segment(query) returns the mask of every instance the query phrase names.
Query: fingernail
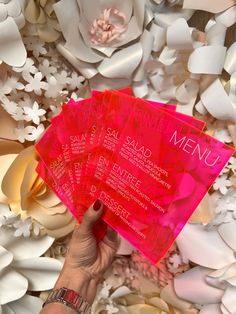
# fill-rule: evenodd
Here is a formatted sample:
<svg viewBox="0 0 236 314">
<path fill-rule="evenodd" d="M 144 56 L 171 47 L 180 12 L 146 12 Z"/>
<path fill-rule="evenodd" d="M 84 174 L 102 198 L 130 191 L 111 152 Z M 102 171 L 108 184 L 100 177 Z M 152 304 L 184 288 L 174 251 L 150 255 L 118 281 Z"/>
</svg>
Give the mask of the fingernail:
<svg viewBox="0 0 236 314">
<path fill-rule="evenodd" d="M 93 205 L 94 212 L 95 211 L 99 211 L 99 209 L 100 209 L 102 205 L 101 201 L 97 199 Z"/>
</svg>

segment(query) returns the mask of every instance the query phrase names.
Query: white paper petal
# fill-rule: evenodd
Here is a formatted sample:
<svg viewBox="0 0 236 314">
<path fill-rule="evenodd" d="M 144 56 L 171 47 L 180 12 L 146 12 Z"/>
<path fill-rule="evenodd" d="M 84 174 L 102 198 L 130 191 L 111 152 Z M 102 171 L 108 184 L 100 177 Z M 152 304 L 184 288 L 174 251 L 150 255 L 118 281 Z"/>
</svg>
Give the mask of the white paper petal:
<svg viewBox="0 0 236 314">
<path fill-rule="evenodd" d="M 197 0 L 199 1 L 193 0 L 184 0 L 183 8 L 208 11 L 213 13 L 217 13 L 221 12 L 234 5 L 235 4 L 234 0 L 207 0 L 209 1 L 203 0 Z"/>
<path fill-rule="evenodd" d="M 103 75 L 98 74 L 89 80 L 89 84 L 91 89 L 100 90 L 98 91 L 103 91 L 107 89 L 109 90 L 111 89 L 115 89 L 124 88 L 130 85 L 131 83 L 131 79 L 121 79 L 115 78 L 111 80 L 111 79 L 101 76 Z"/>
<path fill-rule="evenodd" d="M 153 51 L 157 52 L 161 50 L 164 46 L 166 41 L 166 29 L 157 25 L 153 23 L 151 26 L 150 31 L 154 37 L 153 50 Z"/>
<path fill-rule="evenodd" d="M 227 29 L 226 26 L 225 26 L 220 23 L 214 23 L 209 29 L 207 32 L 206 40 L 208 45 L 210 46 L 214 46 L 218 45 L 220 46 L 224 46 L 226 34 Z"/>
<path fill-rule="evenodd" d="M 200 304 L 219 303 L 224 293 L 224 290 L 218 289 L 210 286 L 206 283 L 205 278 L 212 270 L 198 266 L 198 267 L 193 268 L 179 276 L 175 277 L 174 282 L 175 291 L 179 297 L 190 302 Z"/>
<path fill-rule="evenodd" d="M 220 307 L 220 304 L 208 304 L 210 305 L 206 305 L 200 310 L 199 314 L 222 314 Z"/>
<path fill-rule="evenodd" d="M 4 21 L 6 19 L 8 15 L 7 9 L 5 5 L 2 3 L 0 3 L 0 22 Z"/>
<path fill-rule="evenodd" d="M 155 20 L 158 25 L 163 27 L 167 27 L 171 25 L 175 21 L 180 18 L 184 18 L 185 20 L 189 20 L 193 14 L 194 12 L 194 10 L 190 10 L 186 9 L 186 10 L 181 9 L 177 9 L 176 7 L 169 8 L 171 7 L 165 7 L 167 8 L 163 8 L 162 12 L 158 13 L 155 14 Z"/>
<path fill-rule="evenodd" d="M 228 283 L 234 286 L 236 286 L 236 262 L 223 268 L 215 271 L 209 274 L 207 278 L 207 281 L 209 281 L 209 279 L 213 279 L 218 280 L 218 282 L 226 285 Z"/>
<path fill-rule="evenodd" d="M 28 287 L 28 283 L 27 279 L 20 274 L 13 270 L 9 269 L 4 271 L 0 274 L 0 304 L 5 304 L 12 301 L 16 300 L 22 297 L 26 292 Z"/>
<path fill-rule="evenodd" d="M 110 298 L 113 299 L 121 297 L 131 293 L 131 291 L 128 287 L 124 286 L 123 286 L 119 287 L 119 288 L 115 290 L 115 292 L 111 294 Z"/>
<path fill-rule="evenodd" d="M 13 259 L 13 254 L 5 249 L 5 248 L 0 245 L 0 271 L 11 263 Z"/>
<path fill-rule="evenodd" d="M 225 292 L 224 297 L 223 295 L 222 302 L 223 304 L 229 312 L 233 314 L 236 313 L 236 301 L 235 303 L 236 297 L 236 287 L 232 286 L 229 285 Z"/>
<path fill-rule="evenodd" d="M 70 62 L 71 65 L 83 75 L 86 79 L 90 79 L 95 76 L 98 72 L 96 68 L 93 64 L 80 61 L 79 59 L 75 58 L 73 54 L 71 54 L 69 50 L 65 48 L 64 43 L 58 43 L 56 46 L 57 49 L 66 60 Z"/>
<path fill-rule="evenodd" d="M 190 55 L 188 63 L 188 68 L 191 73 L 216 74 L 221 74 L 224 65 L 226 52 L 226 47 L 216 46 L 203 46 L 205 47 L 200 47 L 195 49 L 191 55 Z"/>
<path fill-rule="evenodd" d="M 225 63 L 224 68 L 228 73 L 232 75 L 235 71 L 236 73 L 236 42 L 234 42 L 229 48 L 227 51 Z"/>
<path fill-rule="evenodd" d="M 232 120 L 236 119 L 236 105 L 233 104 L 230 99 L 223 87 L 222 84 L 219 79 L 216 79 L 201 95 L 201 100 L 207 110 L 211 115 L 220 120 L 228 120 L 226 119 Z M 220 98 L 220 103 L 219 101 Z"/>
<path fill-rule="evenodd" d="M 32 291 L 40 291 L 52 289 L 57 279 L 59 274 L 62 267 L 62 263 L 58 260 L 50 258 L 43 257 L 36 258 L 26 259 L 14 262 L 14 268 L 26 278 L 28 279 L 29 287 L 28 289 Z"/>
<path fill-rule="evenodd" d="M 145 30 L 142 36 L 141 37 L 140 42 L 142 45 L 143 55 L 141 63 L 140 62 L 139 67 L 133 77 L 133 81 L 142 81 L 145 77 L 145 72 L 146 74 L 145 67 L 144 67 L 147 61 L 149 60 L 151 52 L 152 51 L 154 38 L 153 39 L 152 33 Z"/>
<path fill-rule="evenodd" d="M 41 312 L 43 301 L 39 298 L 29 295 L 26 294 L 24 297 L 16 301 L 8 303 L 8 308 L 15 312 L 12 313 L 19 314 L 33 314 Z M 3 309 L 4 310 L 5 310 L 4 306 Z"/>
<path fill-rule="evenodd" d="M 221 13 L 217 14 L 215 18 L 217 22 L 218 22 L 226 26 L 226 27 L 230 27 L 234 24 L 236 23 L 236 5 L 233 6 L 227 10 Z"/>
<path fill-rule="evenodd" d="M 98 67 L 98 71 L 104 76 L 110 78 L 127 78 L 131 77 L 132 74 L 139 64 L 143 55 L 142 46 L 140 43 L 137 43 L 121 50 L 117 52 L 110 58 L 105 58 Z"/>
<path fill-rule="evenodd" d="M 17 238 L 17 240 L 14 236 L 14 229 L 13 229 L 6 227 L 2 227 L 0 233 L 0 241 L 1 245 L 11 252 L 14 256 L 15 261 L 16 260 L 20 260 L 24 259 L 37 257 L 40 256 L 45 253 L 52 244 L 54 242 L 54 238 L 47 236 L 40 237 L 34 238 Z"/>
<path fill-rule="evenodd" d="M 223 314 L 232 314 L 232 312 L 228 311 L 226 307 L 222 304 L 220 306 L 222 313 Z"/>
<path fill-rule="evenodd" d="M 2 307 L 2 312 L 0 309 L 0 314 L 16 314 L 7 304 L 3 306 Z"/>
<path fill-rule="evenodd" d="M 181 18 L 179 19 L 178 19 L 172 24 L 168 27 L 167 32 L 167 45 L 170 49 L 183 50 L 188 50 L 193 48 L 193 44 L 190 29 L 185 19 Z"/>
<path fill-rule="evenodd" d="M 220 225 L 218 229 L 219 233 L 225 242 L 235 251 L 236 251 L 236 221 L 232 221 L 234 222 L 227 223 Z"/>
<path fill-rule="evenodd" d="M 129 255 L 134 251 L 134 247 L 126 240 L 122 237 L 120 235 L 120 240 L 118 249 L 116 253 L 118 255 Z"/>
<path fill-rule="evenodd" d="M 20 67 L 25 63 L 27 55 L 24 44 L 23 43 L 17 26 L 13 18 L 9 17 L 5 20 L 6 21 L 0 23 L 0 60 L 2 60 L 6 63 L 11 66 Z"/>
<path fill-rule="evenodd" d="M 188 259 L 197 264 L 210 268 L 214 269 L 218 269 L 223 267 L 235 261 L 235 258 L 233 252 L 226 244 L 215 229 L 211 229 L 207 228 L 202 225 L 198 224 L 192 224 L 188 223 L 183 229 L 177 238 L 177 244 L 180 250 L 184 257 Z"/>
</svg>

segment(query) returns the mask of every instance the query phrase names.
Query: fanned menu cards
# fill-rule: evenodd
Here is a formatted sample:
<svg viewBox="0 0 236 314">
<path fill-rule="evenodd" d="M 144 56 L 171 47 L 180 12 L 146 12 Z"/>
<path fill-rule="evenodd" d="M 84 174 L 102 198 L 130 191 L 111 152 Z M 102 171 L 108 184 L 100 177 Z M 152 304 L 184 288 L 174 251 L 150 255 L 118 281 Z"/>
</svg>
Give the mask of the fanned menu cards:
<svg viewBox="0 0 236 314">
<path fill-rule="evenodd" d="M 40 159 L 37 169 L 39 174 L 80 222 L 88 206 L 98 198 L 104 203 L 104 211 L 103 220 L 131 243 L 135 247 L 155 264 L 162 258 L 177 236 L 234 152 L 233 148 L 228 146 L 203 132 L 205 125 L 202 121 L 175 111 L 175 106 L 148 101 L 132 97 L 130 88 L 118 91 L 93 92 L 91 98 L 76 102 L 71 100 L 62 107 L 62 112 L 52 120 L 52 123 L 36 146 Z M 97 225 L 96 235 L 101 239 L 105 232 L 102 226 Z"/>
</svg>

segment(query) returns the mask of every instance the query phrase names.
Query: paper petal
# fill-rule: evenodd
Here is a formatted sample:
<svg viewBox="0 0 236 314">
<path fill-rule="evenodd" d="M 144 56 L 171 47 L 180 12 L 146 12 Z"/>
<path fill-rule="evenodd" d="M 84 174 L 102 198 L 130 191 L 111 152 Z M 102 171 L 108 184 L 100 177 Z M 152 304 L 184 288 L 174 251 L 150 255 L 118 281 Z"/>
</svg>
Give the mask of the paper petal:
<svg viewBox="0 0 236 314">
<path fill-rule="evenodd" d="M 13 259 L 13 254 L 5 249 L 5 248 L 0 245 L 0 271 L 11 263 Z"/>
<path fill-rule="evenodd" d="M 187 9 L 186 10 L 175 8 L 177 7 L 170 7 L 166 6 L 165 8 L 164 6 L 162 12 L 155 13 L 155 20 L 158 25 L 163 27 L 167 27 L 174 23 L 176 20 L 180 18 L 184 18 L 185 20 L 189 20 L 193 14 L 195 10 L 191 10 Z"/>
<path fill-rule="evenodd" d="M 211 270 L 201 267 L 195 267 L 184 273 L 179 276 L 175 277 L 174 282 L 175 291 L 179 297 L 190 302 L 200 304 L 219 303 L 225 291 L 210 286 L 206 283 L 205 278 L 211 271 Z"/>
<path fill-rule="evenodd" d="M 0 23 L 0 59 L 4 61 L 6 63 L 11 66 L 19 67 L 23 66 L 26 60 L 27 55 L 24 44 L 23 43 L 17 26 L 13 18 L 9 17 L 5 20 L 5 21 Z"/>
<path fill-rule="evenodd" d="M 226 27 L 230 27 L 234 24 L 236 23 L 236 5 L 234 5 L 227 10 L 221 13 L 217 14 L 215 18 L 216 20 L 216 22 L 218 22 L 226 26 Z"/>
<path fill-rule="evenodd" d="M 199 314 L 222 314 L 220 307 L 220 304 L 208 304 L 210 305 L 206 305 L 200 310 Z"/>
<path fill-rule="evenodd" d="M 11 201 L 15 200 L 20 200 L 20 188 L 24 175 L 26 169 L 29 163 L 34 159 L 35 159 L 35 155 L 34 148 L 31 146 L 23 150 L 22 154 L 18 155 L 14 162 L 10 167 L 7 172 L 3 180 L 2 185 L 2 189 L 3 191 Z"/>
<path fill-rule="evenodd" d="M 11 117 L 0 105 L 0 138 L 12 140 L 16 140 L 17 138 L 16 134 L 15 134 L 14 130 L 17 126 L 17 122 L 12 118 Z"/>
<path fill-rule="evenodd" d="M 154 37 L 153 51 L 157 52 L 161 50 L 164 46 L 166 41 L 166 29 L 159 26 L 153 23 L 151 26 L 150 31 Z"/>
<path fill-rule="evenodd" d="M 236 304 L 235 300 L 236 292 L 236 287 L 231 286 L 229 285 L 225 292 L 225 293 L 222 299 L 222 302 L 228 311 L 233 314 L 236 313 Z"/>
<path fill-rule="evenodd" d="M 229 48 L 227 51 L 225 63 L 224 67 L 227 72 L 232 75 L 235 71 L 236 73 L 236 42 L 234 42 Z"/>
<path fill-rule="evenodd" d="M 47 251 L 54 241 L 54 238 L 47 236 L 40 237 L 34 238 L 20 238 L 16 239 L 14 236 L 14 229 L 12 229 L 7 227 L 3 227 L 1 228 L 0 237 L 0 241 L 1 245 L 11 252 L 14 256 L 14 260 L 20 260 L 30 258 L 38 257 L 45 253 Z"/>
<path fill-rule="evenodd" d="M 90 88 L 93 89 L 101 91 L 103 91 L 107 89 L 117 89 L 124 88 L 130 85 L 131 83 L 131 79 L 120 79 L 116 78 L 112 79 L 112 80 L 103 76 L 99 74 L 89 80 Z"/>
<path fill-rule="evenodd" d="M 228 120 L 226 119 L 232 120 L 236 119 L 236 105 L 232 104 L 232 103 L 229 97 L 223 87 L 222 84 L 219 79 L 216 79 L 201 95 L 201 100 L 203 104 L 209 113 L 214 117 L 220 120 Z M 220 98 L 220 103 L 219 101 Z"/>
<path fill-rule="evenodd" d="M 112 299 L 119 298 L 126 295 L 131 293 L 131 291 L 128 287 L 124 286 L 122 286 L 115 290 L 110 297 Z"/>
<path fill-rule="evenodd" d="M 98 71 L 104 76 L 110 78 L 129 78 L 140 63 L 142 56 L 143 53 L 141 44 L 139 43 L 138 43 L 123 49 L 117 52 L 110 58 L 105 58 L 98 67 Z"/>
<path fill-rule="evenodd" d="M 120 241 L 118 249 L 116 253 L 118 255 L 131 255 L 131 254 L 134 250 L 133 246 L 126 240 L 122 237 L 120 235 Z"/>
<path fill-rule="evenodd" d="M 56 46 L 57 49 L 66 60 L 70 62 L 72 66 L 82 74 L 85 78 L 90 79 L 95 76 L 98 72 L 94 64 L 83 62 L 74 57 L 74 55 L 67 49 L 65 47 L 63 43 L 58 43 Z"/>
<path fill-rule="evenodd" d="M 191 55 L 190 55 L 188 63 L 188 68 L 191 73 L 216 74 L 221 74 L 224 65 L 226 52 L 226 47 L 216 46 L 203 46 L 205 47 L 200 47 L 195 49 Z"/>
<path fill-rule="evenodd" d="M 232 263 L 234 264 L 230 264 L 223 268 L 215 271 L 209 274 L 206 280 L 209 282 L 209 278 L 210 280 L 213 279 L 218 280 L 218 282 L 227 285 L 225 284 L 229 283 L 232 285 L 236 286 L 236 262 Z"/>
<path fill-rule="evenodd" d="M 197 264 L 210 268 L 214 269 L 218 269 L 223 267 L 230 263 L 234 262 L 235 258 L 232 250 L 227 246 L 218 233 L 215 229 L 209 229 L 201 225 L 193 224 L 188 223 L 183 229 L 177 238 L 176 242 L 180 250 L 184 257 L 188 259 Z"/>
<path fill-rule="evenodd" d="M 26 294 L 26 295 L 21 298 L 21 299 L 11 302 L 7 304 L 8 308 L 9 308 L 13 311 L 12 314 L 27 314 L 38 313 L 41 311 L 43 303 L 43 301 L 39 298 L 29 295 Z M 5 307 L 3 307 L 3 311 L 5 311 Z M 7 313 L 5 314 L 9 314 L 11 313 Z"/>
<path fill-rule="evenodd" d="M 0 156 L 0 166 L 1 164 L 0 171 L 0 181 L 1 183 L 6 173 L 8 168 L 10 167 L 12 163 L 15 159 L 18 156 L 15 154 L 8 154 L 10 155 Z M 1 184 L 0 193 L 0 202 L 4 202 L 7 203 L 8 201 L 8 200 L 7 196 L 3 193 L 2 189 L 2 185 Z"/>
<path fill-rule="evenodd" d="M 59 274 L 62 267 L 62 263 L 55 259 L 44 257 L 34 258 L 21 260 L 14 263 L 14 268 L 23 275 L 27 279 L 29 284 L 28 289 L 32 291 L 40 291 L 52 289 L 57 279 Z"/>
<path fill-rule="evenodd" d="M 0 304 L 4 305 L 5 304 L 18 299 L 22 297 L 26 292 L 28 287 L 28 283 L 27 279 L 20 274 L 13 270 L 9 269 L 10 270 L 7 269 L 1 273 L 0 288 Z"/>
<path fill-rule="evenodd" d="M 227 223 L 220 225 L 218 229 L 219 233 L 225 242 L 235 251 L 236 251 L 236 221 L 232 221 L 234 222 Z"/>
<path fill-rule="evenodd" d="M 225 1 L 219 0 L 207 0 L 209 1 L 203 0 L 197 0 L 199 1 L 193 0 L 184 0 L 183 7 L 183 8 L 190 9 L 198 10 L 202 10 L 214 13 L 218 13 L 223 11 L 227 9 L 235 4 L 235 1 L 233 0 L 223 0 Z"/>
<path fill-rule="evenodd" d="M 186 50 L 193 49 L 193 43 L 191 35 L 190 29 L 185 19 L 181 18 L 179 19 L 178 19 L 172 24 L 168 27 L 167 32 L 167 46 L 171 49 L 182 50 Z"/>
</svg>

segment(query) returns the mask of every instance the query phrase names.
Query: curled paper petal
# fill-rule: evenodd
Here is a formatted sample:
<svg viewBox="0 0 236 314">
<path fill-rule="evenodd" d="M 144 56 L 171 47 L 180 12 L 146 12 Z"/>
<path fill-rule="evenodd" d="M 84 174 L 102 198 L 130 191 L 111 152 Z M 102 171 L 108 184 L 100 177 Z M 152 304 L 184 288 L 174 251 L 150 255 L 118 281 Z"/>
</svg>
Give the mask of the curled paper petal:
<svg viewBox="0 0 236 314">
<path fill-rule="evenodd" d="M 216 15 L 215 20 L 216 18 L 216 22 L 218 22 L 226 26 L 227 27 L 231 27 L 232 25 L 236 23 L 236 4 L 225 11 Z"/>
<path fill-rule="evenodd" d="M 117 52 L 110 58 L 105 58 L 102 62 L 98 67 L 98 69 L 99 73 L 106 77 L 111 78 L 129 78 L 140 63 L 143 54 L 142 45 L 139 43 L 133 45 L 123 49 Z"/>
<path fill-rule="evenodd" d="M 219 233 L 225 242 L 235 251 L 236 251 L 236 231 L 235 233 L 236 227 L 236 221 L 234 221 L 220 225 L 218 229 Z"/>
<path fill-rule="evenodd" d="M 212 279 L 217 279 L 220 283 L 224 282 L 222 283 L 226 282 L 232 285 L 236 286 L 236 261 L 235 263 L 228 265 L 225 267 L 221 269 L 215 271 L 209 274 L 207 280 L 207 282 L 209 278 Z"/>
<path fill-rule="evenodd" d="M 156 22 L 159 26 L 166 27 L 167 27 L 174 23 L 174 21 L 175 21 L 180 18 L 184 18 L 185 20 L 189 20 L 192 16 L 194 12 L 194 10 L 188 10 L 190 9 L 183 10 L 182 8 L 180 9 L 176 7 L 163 7 L 163 9 L 159 12 L 155 13 L 154 17 Z"/>
<path fill-rule="evenodd" d="M 0 288 L 0 304 L 3 305 L 10 302 L 14 301 L 22 297 L 26 292 L 28 288 L 28 283 L 27 279 L 20 274 L 15 271 L 11 269 L 7 269 L 1 273 Z"/>
<path fill-rule="evenodd" d="M 206 305 L 200 310 L 199 314 L 210 314 L 214 313 L 215 314 L 222 314 L 220 306 L 220 304 L 208 304 L 210 305 Z"/>
<path fill-rule="evenodd" d="M 192 224 L 188 223 L 183 229 L 177 238 L 176 242 L 180 250 L 184 257 L 190 260 L 195 263 L 209 268 L 216 269 L 221 268 L 235 261 L 234 255 L 232 250 L 226 244 L 215 229 L 209 229 L 199 224 Z"/>
<path fill-rule="evenodd" d="M 190 29 L 185 19 L 183 18 L 179 18 L 172 24 L 168 27 L 167 32 L 167 45 L 170 49 L 183 50 L 188 50 L 193 48 L 193 46 L 191 34 Z"/>
<path fill-rule="evenodd" d="M 236 304 L 235 299 L 236 291 L 236 287 L 232 286 L 229 285 L 225 292 L 224 297 L 223 295 L 222 302 L 223 304 L 230 313 L 236 313 Z"/>
<path fill-rule="evenodd" d="M 166 29 L 162 27 L 158 26 L 158 25 L 153 23 L 151 26 L 150 31 L 152 34 L 154 38 L 153 49 L 153 51 L 157 52 L 162 50 L 164 46 L 166 41 Z"/>
<path fill-rule="evenodd" d="M 74 68 L 78 70 L 86 79 L 90 79 L 98 73 L 98 72 L 94 65 L 90 63 L 83 62 L 76 58 L 75 58 L 73 54 L 71 54 L 69 50 L 65 48 L 64 44 L 62 43 L 58 43 L 56 46 L 57 49 L 61 54 L 70 64 L 74 66 Z"/>
<path fill-rule="evenodd" d="M 225 63 L 224 68 L 228 73 L 232 75 L 235 71 L 236 73 L 236 42 L 234 42 L 229 48 L 227 51 Z"/>
<path fill-rule="evenodd" d="M 236 118 L 236 107 L 231 101 L 229 97 L 223 87 L 219 79 L 216 79 L 201 95 L 201 100 L 203 104 L 209 113 L 216 118 L 222 120 L 235 120 Z"/>
<path fill-rule="evenodd" d="M 13 258 L 13 254 L 5 249 L 4 247 L 0 246 L 0 271 L 1 271 L 12 262 Z"/>
<path fill-rule="evenodd" d="M 219 23 L 214 23 L 207 31 L 206 41 L 209 46 L 224 46 L 226 34 L 227 28 L 223 24 Z"/>
<path fill-rule="evenodd" d="M 14 232 L 15 231 L 10 228 L 6 227 L 2 227 L 1 229 L 0 236 L 0 241 L 1 245 L 5 247 L 8 250 L 14 255 L 14 260 L 20 260 L 30 258 L 38 257 L 45 253 L 50 247 L 54 241 L 54 238 L 47 236 L 40 237 L 34 238 L 23 238 L 23 237 L 16 240 L 14 236 Z"/>
<path fill-rule="evenodd" d="M 0 60 L 4 61 L 6 63 L 11 66 L 20 67 L 25 63 L 27 55 L 24 44 L 23 44 L 20 33 L 16 24 L 13 18 L 9 16 L 6 20 L 0 23 Z"/>
<path fill-rule="evenodd" d="M 62 263 L 55 259 L 44 257 L 40 257 L 38 258 L 34 258 L 18 261 L 14 263 L 14 268 L 26 278 L 27 278 L 29 284 L 28 289 L 32 291 L 40 291 L 52 289 L 57 279 L 59 274 L 62 267 Z"/>
<path fill-rule="evenodd" d="M 15 314 L 15 313 L 19 314 L 23 314 L 38 313 L 40 312 L 42 308 L 43 302 L 40 298 L 36 297 L 26 294 L 21 299 L 11 302 L 7 304 L 8 309 L 10 308 L 12 311 L 12 313 L 8 312 L 6 312 L 6 314 Z M 5 314 L 5 312 L 5 307 L 3 307 L 3 310 Z"/>
<path fill-rule="evenodd" d="M 195 49 L 191 55 L 190 55 L 188 63 L 188 68 L 191 73 L 195 73 L 214 74 L 221 74 L 224 65 L 226 52 L 226 47 L 216 46 L 203 46 L 205 47 L 200 47 Z"/>
<path fill-rule="evenodd" d="M 234 5 L 235 5 L 235 1 L 233 0 L 223 0 L 225 1 L 219 0 L 207 0 L 209 1 L 201 0 L 196 1 L 194 0 L 184 0 L 183 7 L 183 8 L 190 9 L 207 11 L 213 13 L 218 13 L 223 11 L 229 8 Z"/>
<path fill-rule="evenodd" d="M 186 272 L 178 276 L 174 280 L 174 285 L 176 293 L 179 297 L 190 302 L 200 304 L 219 303 L 224 293 L 224 290 L 218 289 L 210 286 L 206 283 L 205 278 L 210 272 L 212 270 L 205 268 L 197 266 L 193 268 Z"/>
</svg>

